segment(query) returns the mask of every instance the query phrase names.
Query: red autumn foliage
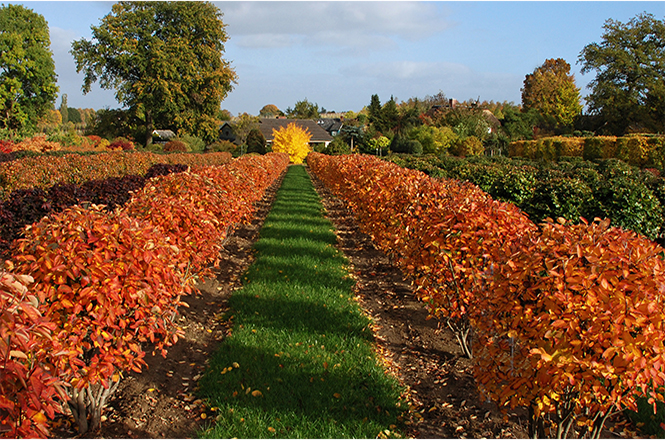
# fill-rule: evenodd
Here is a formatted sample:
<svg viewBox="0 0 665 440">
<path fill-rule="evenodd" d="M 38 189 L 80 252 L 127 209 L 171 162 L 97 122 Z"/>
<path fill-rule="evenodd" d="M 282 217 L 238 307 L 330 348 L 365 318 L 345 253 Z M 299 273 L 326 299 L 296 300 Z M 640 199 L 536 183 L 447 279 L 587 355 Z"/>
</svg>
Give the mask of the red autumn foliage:
<svg viewBox="0 0 665 440">
<path fill-rule="evenodd" d="M 479 360 L 477 376 L 485 392 L 495 400 L 508 406 L 531 405 L 540 428 L 536 433 L 541 435 L 554 414 L 561 434 L 576 423 L 583 424 L 593 435 L 599 434 L 604 422 L 612 413 L 628 408 L 636 411 L 636 397 L 647 396 L 653 404 L 664 397 L 659 389 L 665 382 L 665 351 L 661 342 L 665 339 L 665 266 L 662 247 L 636 233 L 609 226 L 609 220 L 574 225 L 548 220 L 537 235 L 521 242 L 518 247 L 504 250 L 494 275 L 492 289 L 495 299 L 487 309 L 478 344 L 483 353 Z M 512 349 L 505 343 L 511 337 Z"/>
<path fill-rule="evenodd" d="M 0 140 L 0 153 L 10 153 L 14 151 L 14 142 L 10 140 Z"/>
<path fill-rule="evenodd" d="M 86 209 L 78 206 L 48 217 L 26 229 L 24 238 L 16 242 L 11 261 L 16 272 L 34 277 L 33 293 L 38 296 L 42 313 L 56 325 L 56 335 L 61 344 L 63 357 L 59 361 L 59 377 L 66 381 L 70 407 L 77 409 L 79 394 L 84 390 L 95 394 L 114 385 L 122 371 L 140 371 L 145 362 L 141 344 L 152 341 L 163 354 L 167 346 L 176 341 L 181 331 L 173 322 L 183 289 L 182 275 L 171 263 L 179 252 L 152 224 L 134 219 L 121 212 L 107 213 L 96 206 Z"/>
<path fill-rule="evenodd" d="M 275 153 L 261 158 L 245 157 L 236 160 L 226 166 L 218 167 L 199 167 L 190 172 L 167 176 L 151 180 L 141 191 L 137 192 L 124 209 L 130 215 L 143 220 L 152 222 L 180 249 L 179 262 L 185 272 L 195 274 L 200 274 L 208 270 L 209 266 L 216 265 L 223 241 L 234 224 L 251 219 L 253 212 L 253 203 L 261 197 L 270 183 L 285 170 L 288 163 L 282 154 Z"/>
<path fill-rule="evenodd" d="M 58 341 L 52 337 L 57 326 L 39 312 L 39 300 L 26 287 L 33 282 L 32 277 L 0 271 L 0 436 L 7 438 L 45 438 L 48 434 L 47 417 L 53 418 L 56 412 L 61 412 L 58 396 L 62 393 L 62 384 L 55 374 L 55 366 L 50 362 L 58 359 L 52 353 L 58 349 Z"/>
<path fill-rule="evenodd" d="M 206 165 L 222 165 L 230 162 L 232 158 L 231 153 L 189 154 L 176 153 L 165 155 L 146 152 L 122 152 L 121 151 L 83 156 L 78 154 L 70 154 L 60 157 L 41 156 L 37 157 L 26 157 L 21 159 L 0 163 L 0 200 L 6 200 L 13 191 L 21 189 L 41 188 L 46 189 L 58 184 L 80 184 L 92 180 L 131 175 L 141 176 L 146 174 L 150 167 L 156 164 L 181 164 L 189 166 Z"/>
<path fill-rule="evenodd" d="M 463 343 L 470 328 L 474 330 L 473 353 L 476 364 L 476 379 L 482 392 L 504 407 L 528 406 L 531 414 L 531 434 L 542 437 L 554 431 L 558 435 L 599 435 L 609 415 L 626 407 L 635 409 L 635 397 L 646 394 L 653 402 L 664 399 L 658 391 L 665 383 L 665 272 L 664 249 L 641 235 L 609 226 L 609 220 L 574 225 L 549 221 L 538 228 L 513 205 L 497 202 L 473 186 L 447 179 L 434 180 L 417 171 L 406 170 L 369 156 L 325 156 L 313 153 L 307 159 L 312 170 L 336 195 L 347 201 L 359 220 L 361 227 L 414 279 L 419 297 L 425 302 L 431 314 L 448 323 Z"/>
<path fill-rule="evenodd" d="M 0 399 L 0 407 L 7 412 L 0 429 L 13 435 L 40 436 L 47 435 L 46 415 L 51 416 L 60 408 L 50 403 L 59 390 L 64 389 L 64 399 L 78 422 L 80 434 L 98 427 L 106 400 L 117 387 L 123 372 L 140 370 L 144 365 L 144 345 L 150 342 L 161 353 L 182 334 L 174 322 L 181 295 L 191 293 L 186 274 L 200 275 L 205 272 L 205 258 L 197 259 L 193 250 L 218 249 L 227 231 L 235 222 L 248 221 L 253 213 L 253 202 L 261 198 L 266 189 L 288 166 L 288 155 L 270 154 L 265 156 L 244 158 L 221 167 L 197 167 L 196 172 L 154 177 L 149 185 L 164 189 L 165 195 L 161 200 L 177 210 L 172 218 L 161 215 L 166 205 L 152 207 L 138 201 L 134 205 L 147 207 L 142 220 L 129 215 L 130 209 L 108 212 L 95 205 L 85 208 L 78 205 L 47 217 L 25 229 L 25 238 L 15 241 L 7 268 L 19 274 L 19 280 L 34 280 L 28 300 L 20 303 L 21 311 L 29 310 L 27 318 L 10 311 L 12 319 L 36 319 L 43 315 L 44 327 L 32 326 L 28 336 L 44 342 L 37 353 L 53 365 L 42 371 L 39 362 L 34 362 L 29 386 L 7 373 L 0 381 L 6 400 Z M 4 303 L 0 301 L 0 310 L 3 314 L 0 329 L 3 338 L 17 327 L 5 315 Z M 33 346 L 10 347 L 4 351 L 8 360 L 19 357 Z M 32 387 L 38 387 L 43 407 L 35 407 Z M 189 222 L 191 229 L 177 229 L 165 224 L 172 220 L 180 227 Z M 185 234 L 186 238 L 165 234 L 165 230 Z M 212 223 L 218 226 L 217 232 L 208 228 Z M 10 280 L 9 287 L 15 290 L 16 283 Z M 30 360 L 37 361 L 41 358 L 34 354 Z M 191 270 L 195 267 L 202 269 L 197 274 Z M 54 378 L 41 372 L 53 372 Z"/>
<path fill-rule="evenodd" d="M 123 137 L 116 137 L 107 147 L 107 149 L 112 150 L 118 150 L 127 151 L 135 149 L 135 144 L 130 140 Z"/>
</svg>

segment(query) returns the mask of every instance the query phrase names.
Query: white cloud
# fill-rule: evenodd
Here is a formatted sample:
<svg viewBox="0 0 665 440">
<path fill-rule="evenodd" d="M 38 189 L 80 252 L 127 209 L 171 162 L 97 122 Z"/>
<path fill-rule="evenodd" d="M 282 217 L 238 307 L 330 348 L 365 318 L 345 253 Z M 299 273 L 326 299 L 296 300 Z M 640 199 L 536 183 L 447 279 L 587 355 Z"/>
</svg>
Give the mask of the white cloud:
<svg viewBox="0 0 665 440">
<path fill-rule="evenodd" d="M 268 33 L 256 33 L 258 34 L 244 35 L 239 37 L 235 42 L 239 47 L 248 48 L 275 48 L 288 47 L 293 45 L 296 39 L 294 36 L 282 34 Z"/>
<path fill-rule="evenodd" d="M 363 76 L 368 76 L 383 80 L 393 81 L 437 79 L 441 77 L 463 79 L 469 79 L 473 74 L 470 68 L 462 64 L 446 62 L 429 62 L 407 61 L 394 61 L 390 62 L 364 63 L 358 63 L 343 69 L 342 73 L 346 75 Z"/>
<path fill-rule="evenodd" d="M 242 47 L 274 47 L 275 42 L 306 45 L 328 45 L 346 48 L 374 48 L 383 49 L 392 47 L 396 39 L 415 41 L 437 34 L 451 27 L 452 23 L 444 17 L 437 4 L 428 2 L 336 2 L 218 2 L 217 6 L 222 10 L 227 29 L 232 41 Z"/>
</svg>

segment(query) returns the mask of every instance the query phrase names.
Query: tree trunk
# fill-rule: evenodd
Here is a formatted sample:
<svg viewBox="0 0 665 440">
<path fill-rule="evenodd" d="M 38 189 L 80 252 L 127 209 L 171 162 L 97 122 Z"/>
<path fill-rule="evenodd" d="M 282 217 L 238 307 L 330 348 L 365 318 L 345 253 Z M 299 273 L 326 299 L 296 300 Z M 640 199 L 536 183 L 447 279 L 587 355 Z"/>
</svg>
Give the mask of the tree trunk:
<svg viewBox="0 0 665 440">
<path fill-rule="evenodd" d="M 145 145 L 147 146 L 152 145 L 152 133 L 154 129 L 152 115 L 150 110 L 146 110 L 145 112 L 146 130 Z"/>
</svg>

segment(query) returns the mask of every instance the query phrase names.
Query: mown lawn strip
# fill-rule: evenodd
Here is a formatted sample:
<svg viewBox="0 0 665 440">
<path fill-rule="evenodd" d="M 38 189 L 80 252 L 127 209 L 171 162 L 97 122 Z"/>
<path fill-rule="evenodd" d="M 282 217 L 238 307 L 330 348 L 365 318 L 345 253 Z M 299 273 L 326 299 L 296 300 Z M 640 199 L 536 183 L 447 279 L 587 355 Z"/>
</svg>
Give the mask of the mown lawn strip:
<svg viewBox="0 0 665 440">
<path fill-rule="evenodd" d="M 273 208 L 267 217 L 256 245 L 256 260 L 245 275 L 243 288 L 235 292 L 229 302 L 233 319 L 233 333 L 210 359 L 208 371 L 199 382 L 200 393 L 215 410 L 216 418 L 200 435 L 209 438 L 375 438 L 378 434 L 395 436 L 400 414 L 407 404 L 400 400 L 401 390 L 396 380 L 386 373 L 373 351 L 370 324 L 353 298 L 353 280 L 346 269 L 347 261 L 335 247 L 336 239 L 332 225 L 323 216 L 323 208 L 303 166 L 291 166 L 277 195 Z"/>
</svg>

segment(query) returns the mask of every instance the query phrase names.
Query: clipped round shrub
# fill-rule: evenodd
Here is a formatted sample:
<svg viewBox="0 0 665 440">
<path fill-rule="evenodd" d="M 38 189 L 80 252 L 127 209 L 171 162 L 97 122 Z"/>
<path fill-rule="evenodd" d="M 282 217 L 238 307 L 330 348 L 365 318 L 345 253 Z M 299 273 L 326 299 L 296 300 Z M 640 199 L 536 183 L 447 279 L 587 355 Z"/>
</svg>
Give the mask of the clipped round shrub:
<svg viewBox="0 0 665 440">
<path fill-rule="evenodd" d="M 163 150 L 165 152 L 186 152 L 190 151 L 188 146 L 185 142 L 178 140 L 170 140 L 164 145 Z"/>
<path fill-rule="evenodd" d="M 197 152 L 203 152 L 206 145 L 204 141 L 198 137 L 188 134 L 184 134 L 180 136 L 173 140 L 179 140 L 185 143 L 189 147 L 188 151 Z"/>
<path fill-rule="evenodd" d="M 418 155 L 422 154 L 423 150 L 422 144 L 417 140 L 410 139 L 399 136 L 395 136 L 390 144 L 390 150 L 396 153 L 411 154 Z"/>
<path fill-rule="evenodd" d="M 127 151 L 135 149 L 135 144 L 130 140 L 126 138 L 122 137 L 116 137 L 107 147 L 107 149 L 112 150 L 118 150 Z"/>
<path fill-rule="evenodd" d="M 248 134 L 246 143 L 247 145 L 247 153 L 251 153 L 266 154 L 266 142 L 265 138 L 262 133 L 258 129 L 254 128 Z"/>
</svg>

